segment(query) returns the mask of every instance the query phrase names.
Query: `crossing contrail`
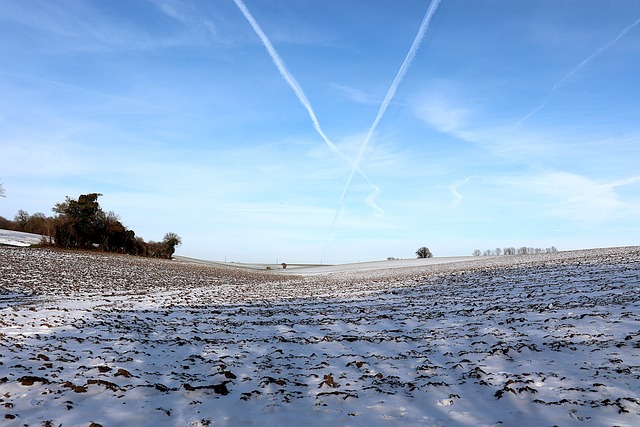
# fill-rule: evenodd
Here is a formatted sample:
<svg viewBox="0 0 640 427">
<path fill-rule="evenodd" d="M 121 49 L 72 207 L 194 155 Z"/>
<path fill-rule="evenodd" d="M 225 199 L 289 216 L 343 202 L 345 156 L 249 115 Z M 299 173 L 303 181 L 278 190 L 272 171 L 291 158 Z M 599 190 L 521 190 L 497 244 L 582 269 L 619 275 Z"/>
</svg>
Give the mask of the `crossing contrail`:
<svg viewBox="0 0 640 427">
<path fill-rule="evenodd" d="M 359 171 L 364 153 L 376 128 L 387 109 L 396 92 L 398 87 L 408 70 L 427 31 L 429 24 L 441 1 L 442 0 L 432 0 L 429 7 L 424 16 L 420 26 L 411 46 L 399 70 L 387 92 L 386 96 L 381 104 L 376 117 L 359 149 L 356 159 L 340 197 L 338 206 L 331 225 L 330 234 L 333 235 L 334 230 L 337 219 L 344 206 L 346 195 L 351 186 L 355 172 Z M 374 194 L 367 199 L 367 201 L 375 200 L 378 194 Z M 384 213 L 380 209 L 378 212 Z"/>
<path fill-rule="evenodd" d="M 640 18 L 633 23 L 621 30 L 616 37 L 599 48 L 574 68 L 553 86 L 538 107 L 537 107 L 515 123 L 514 127 L 519 125 L 545 107 L 549 102 L 553 93 L 578 71 L 586 65 L 597 56 L 609 48 L 616 43 L 632 29 L 640 23 Z"/>
<path fill-rule="evenodd" d="M 234 0 L 235 3 L 261 40 L 281 75 L 291 88 L 307 111 L 310 117 L 316 131 L 331 150 L 350 164 L 354 171 L 357 171 L 373 189 L 372 194 L 379 195 L 380 189 L 370 181 L 366 174 L 360 169 L 358 164 L 355 163 L 340 150 L 327 136 L 322 129 L 310 102 L 299 84 L 286 67 L 283 61 L 265 33 L 250 12 L 242 0 Z M 375 195 L 373 199 L 367 198 L 367 204 L 372 205 L 378 209 L 375 205 Z"/>
</svg>

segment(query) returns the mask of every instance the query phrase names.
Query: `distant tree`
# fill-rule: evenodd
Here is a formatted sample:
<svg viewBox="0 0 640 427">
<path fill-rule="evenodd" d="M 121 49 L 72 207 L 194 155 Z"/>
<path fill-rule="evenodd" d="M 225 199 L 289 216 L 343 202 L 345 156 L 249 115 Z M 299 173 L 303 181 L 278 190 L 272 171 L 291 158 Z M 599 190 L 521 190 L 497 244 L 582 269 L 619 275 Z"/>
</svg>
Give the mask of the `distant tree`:
<svg viewBox="0 0 640 427">
<path fill-rule="evenodd" d="M 67 197 L 65 202 L 59 203 L 54 206 L 53 211 L 59 214 L 55 226 L 55 240 L 57 245 L 65 247 L 90 248 L 95 243 L 99 244 L 102 240 L 106 216 L 100 207 L 97 199 L 102 195 L 98 193 L 92 193 L 85 195 L 80 195 L 77 200 Z"/>
<path fill-rule="evenodd" d="M 44 213 L 40 212 L 36 212 L 28 217 L 28 219 L 24 227 L 24 231 L 26 232 L 48 236 L 51 232 L 51 219 L 46 217 Z"/>
<path fill-rule="evenodd" d="M 163 239 L 163 244 L 167 245 L 168 246 L 173 246 L 173 247 L 181 245 L 182 241 L 180 235 L 179 237 L 176 233 L 171 232 L 167 233 L 166 233 Z"/>
<path fill-rule="evenodd" d="M 14 223 L 10 220 L 1 216 L 0 217 L 0 229 L 12 230 L 13 229 Z"/>
<path fill-rule="evenodd" d="M 482 256 L 501 255 L 524 255 L 546 253 L 552 253 L 557 252 L 557 248 L 553 246 L 545 249 L 539 248 L 529 247 L 523 246 L 518 248 L 512 247 L 497 248 L 494 250 L 488 249 L 482 252 L 478 249 L 474 250 L 473 255 L 477 256 L 484 255 Z"/>
<path fill-rule="evenodd" d="M 423 246 L 416 251 L 417 258 L 432 258 L 433 256 L 429 249 L 428 248 Z"/>
<path fill-rule="evenodd" d="M 121 252 L 128 253 L 127 248 L 132 247 L 128 242 L 128 235 L 127 230 L 120 221 L 120 217 L 112 211 L 103 216 L 101 225 L 99 226 L 102 236 L 100 247 L 103 250 L 111 252 Z"/>
<path fill-rule="evenodd" d="M 134 252 L 132 252 L 133 254 L 141 256 L 150 256 L 148 246 L 146 242 L 140 237 L 136 237 L 133 235 Z M 133 231 L 130 232 L 133 233 Z"/>
<path fill-rule="evenodd" d="M 165 234 L 162 244 L 166 246 L 166 251 L 168 255 L 170 259 L 175 251 L 175 247 L 181 245 L 182 241 L 180 237 L 176 233 L 170 232 Z"/>
<path fill-rule="evenodd" d="M 2 182 L 0 182 L 0 197 L 5 197 L 6 194 L 3 186 Z"/>
<path fill-rule="evenodd" d="M 149 241 L 146 243 L 143 242 L 145 251 L 144 255 L 149 257 L 156 258 L 165 258 L 165 251 L 166 247 L 161 243 L 153 241 Z"/>
<path fill-rule="evenodd" d="M 17 227 L 18 232 L 19 231 L 25 231 L 25 228 L 29 220 L 29 215 L 27 211 L 20 209 L 14 217 L 14 221 Z"/>
</svg>

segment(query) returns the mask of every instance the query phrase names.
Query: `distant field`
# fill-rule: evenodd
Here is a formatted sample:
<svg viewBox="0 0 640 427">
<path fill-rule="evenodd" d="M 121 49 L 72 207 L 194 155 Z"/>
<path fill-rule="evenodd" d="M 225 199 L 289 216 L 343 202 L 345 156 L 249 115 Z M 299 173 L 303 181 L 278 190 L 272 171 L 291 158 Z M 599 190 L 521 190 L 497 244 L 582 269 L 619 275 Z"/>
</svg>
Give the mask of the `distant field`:
<svg viewBox="0 0 640 427">
<path fill-rule="evenodd" d="M 291 264 L 287 263 L 286 268 L 282 268 L 282 264 L 256 263 L 244 263 L 211 261 L 179 256 L 174 256 L 176 260 L 205 265 L 243 268 L 257 270 L 275 270 L 280 273 L 289 274 L 301 274 L 308 275 L 343 271 L 389 269 L 412 267 L 418 267 L 428 265 L 452 263 L 477 259 L 479 257 L 439 257 L 424 259 L 400 259 L 362 262 L 345 264 Z"/>
</svg>

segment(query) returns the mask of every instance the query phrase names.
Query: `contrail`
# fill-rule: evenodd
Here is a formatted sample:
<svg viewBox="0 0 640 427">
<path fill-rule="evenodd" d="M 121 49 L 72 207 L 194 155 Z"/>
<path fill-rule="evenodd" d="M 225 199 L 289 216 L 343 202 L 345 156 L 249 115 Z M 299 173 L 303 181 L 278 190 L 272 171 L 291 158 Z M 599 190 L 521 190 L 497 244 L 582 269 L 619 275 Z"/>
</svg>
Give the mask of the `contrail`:
<svg viewBox="0 0 640 427">
<path fill-rule="evenodd" d="M 235 3 L 261 40 L 281 75 L 292 89 L 308 113 L 315 129 L 330 149 L 351 165 L 353 169 L 359 173 L 373 189 L 373 194 L 379 194 L 380 189 L 371 182 L 364 172 L 331 141 L 323 131 L 310 103 L 301 87 L 286 67 L 283 61 L 270 41 L 250 12 L 242 0 L 234 0 Z"/>
<path fill-rule="evenodd" d="M 547 95 L 543 100 L 540 105 L 533 110 L 514 124 L 514 127 L 519 125 L 525 121 L 546 106 L 550 100 L 553 93 L 578 71 L 593 59 L 619 41 L 623 36 L 640 23 L 640 17 L 638 20 L 626 27 L 613 39 L 603 45 L 599 48 L 572 70 L 553 86 Z"/>
<path fill-rule="evenodd" d="M 432 0 L 430 5 L 424 16 L 418 31 L 410 48 L 382 103 L 381 104 L 376 117 L 359 149 L 356 159 L 349 176 L 340 196 L 339 206 L 334 216 L 331 226 L 331 235 L 333 235 L 334 228 L 338 217 L 343 208 L 346 195 L 351 186 L 354 174 L 359 170 L 363 155 L 377 126 L 387 109 L 396 92 L 398 87 L 409 68 L 425 35 L 432 17 L 436 11 L 441 0 Z M 379 193 L 373 192 L 367 199 L 367 204 L 375 206 L 374 202 Z M 378 207 L 377 211 L 383 213 Z"/>
</svg>

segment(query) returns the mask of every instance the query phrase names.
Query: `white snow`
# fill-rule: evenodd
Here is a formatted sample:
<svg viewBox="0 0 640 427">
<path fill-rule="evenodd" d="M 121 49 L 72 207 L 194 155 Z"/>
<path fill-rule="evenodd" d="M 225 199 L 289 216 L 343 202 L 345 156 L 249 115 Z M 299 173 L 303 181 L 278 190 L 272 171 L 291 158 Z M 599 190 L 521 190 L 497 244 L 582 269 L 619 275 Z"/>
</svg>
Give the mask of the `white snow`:
<svg viewBox="0 0 640 427">
<path fill-rule="evenodd" d="M 105 426 L 398 426 L 441 426 L 640 425 L 640 248 L 620 248 L 526 257 L 501 257 L 389 269 L 367 266 L 308 272 L 308 276 L 272 274 L 134 257 L 0 247 L 0 424 L 8 426 L 39 425 L 87 426 L 92 422 Z"/>
<path fill-rule="evenodd" d="M 36 234 L 14 231 L 4 229 L 0 229 L 0 245 L 5 245 L 14 246 L 25 247 L 40 243 L 44 236 Z"/>
</svg>

